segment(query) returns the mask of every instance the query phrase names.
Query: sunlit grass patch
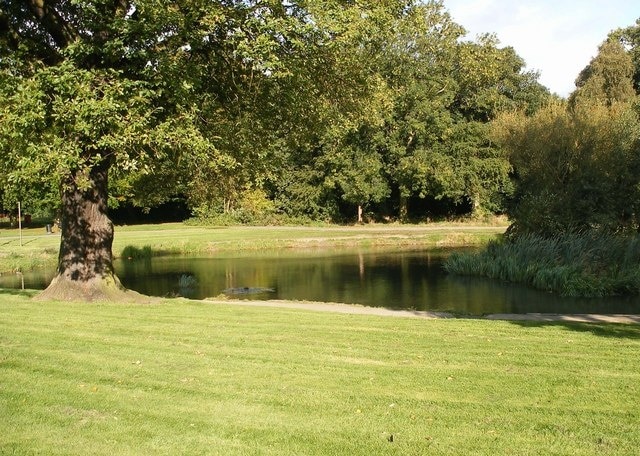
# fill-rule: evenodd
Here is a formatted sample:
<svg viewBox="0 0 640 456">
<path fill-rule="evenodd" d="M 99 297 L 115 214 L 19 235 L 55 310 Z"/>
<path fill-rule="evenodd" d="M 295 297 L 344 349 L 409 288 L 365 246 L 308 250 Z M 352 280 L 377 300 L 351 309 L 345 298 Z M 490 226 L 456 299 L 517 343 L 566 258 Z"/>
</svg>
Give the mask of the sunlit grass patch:
<svg viewBox="0 0 640 456">
<path fill-rule="evenodd" d="M 338 226 L 308 227 L 283 226 L 279 227 L 249 227 L 243 226 L 227 227 L 195 226 L 178 223 L 169 224 L 121 226 L 116 227 L 113 248 L 114 256 L 124 258 L 143 258 L 171 254 L 193 255 L 197 254 L 210 255 L 218 252 L 295 249 L 359 247 L 430 247 L 440 245 L 481 245 L 501 234 L 507 226 L 450 224 L 408 225 Z M 41 267 L 55 266 L 60 242 L 59 233 L 47 235 L 40 229 L 28 229 L 24 233 L 22 246 L 19 241 L 18 230 L 0 231 L 0 273 L 31 270 Z"/>
<path fill-rule="evenodd" d="M 640 441 L 638 399 L 640 392 L 640 327 L 615 325 L 516 323 L 475 320 L 422 320 L 349 315 L 172 300 L 153 305 L 117 305 L 54 303 L 33 303 L 22 293 L 3 293 L 0 298 L 0 454 L 309 454 L 316 455 L 427 454 L 635 454 Z"/>
</svg>

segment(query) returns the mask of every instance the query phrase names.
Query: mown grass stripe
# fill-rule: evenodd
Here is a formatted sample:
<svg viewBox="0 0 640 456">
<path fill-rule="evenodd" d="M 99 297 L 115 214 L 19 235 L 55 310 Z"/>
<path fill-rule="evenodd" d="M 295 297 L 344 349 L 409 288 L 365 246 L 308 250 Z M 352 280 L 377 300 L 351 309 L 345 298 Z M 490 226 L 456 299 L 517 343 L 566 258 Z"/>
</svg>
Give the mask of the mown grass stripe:
<svg viewBox="0 0 640 456">
<path fill-rule="evenodd" d="M 635 454 L 640 441 L 638 428 L 640 385 L 640 326 L 464 320 L 399 319 L 181 301 L 163 301 L 155 305 L 110 305 L 71 303 L 33 303 L 24 295 L 4 294 L 0 296 L 0 374 L 0 453 L 19 454 L 310 454 L 315 455 L 348 454 Z"/>
</svg>

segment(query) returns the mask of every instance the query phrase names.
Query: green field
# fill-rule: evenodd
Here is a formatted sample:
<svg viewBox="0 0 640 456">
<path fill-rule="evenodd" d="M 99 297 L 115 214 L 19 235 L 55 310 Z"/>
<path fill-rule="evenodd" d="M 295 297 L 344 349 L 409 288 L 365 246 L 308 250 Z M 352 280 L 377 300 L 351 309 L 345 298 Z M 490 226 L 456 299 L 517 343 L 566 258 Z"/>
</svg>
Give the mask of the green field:
<svg viewBox="0 0 640 456">
<path fill-rule="evenodd" d="M 482 244 L 504 232 L 506 225 L 476 225 L 447 223 L 423 225 L 386 225 L 307 227 L 199 227 L 176 223 L 172 224 L 126 226 L 116 226 L 113 250 L 115 257 L 122 256 L 127 250 L 148 248 L 154 255 L 171 253 L 182 254 L 214 254 L 221 251 L 295 248 L 299 249 L 344 247 L 349 246 L 388 246 L 399 247 L 444 245 L 449 246 Z M 25 271 L 44 266 L 55 267 L 60 240 L 59 233 L 46 235 L 44 228 L 23 229 L 22 246 L 17 229 L 0 229 L 0 274 L 18 270 Z"/>
<path fill-rule="evenodd" d="M 128 304 L 33 302 L 34 291 L 0 290 L 0 455 L 122 455 L 155 454 L 268 455 L 468 455 L 527 454 L 635 455 L 640 444 L 640 325 L 512 322 L 467 319 L 411 319 L 179 300 L 155 300 L 153 304 Z M 116 227 L 115 254 L 145 248 L 152 253 L 202 253 L 279 248 L 309 249 L 348 246 L 418 246 L 480 244 L 500 233 L 505 227 L 455 225 L 297 228 L 206 228 L 175 225 Z M 54 263 L 59 236 L 26 229 L 21 247 L 15 231 L 0 231 L 0 270 L 20 269 Z"/>
<path fill-rule="evenodd" d="M 145 305 L 126 304 L 34 303 L 26 292 L 0 291 L 0 454 L 119 455 L 157 454 L 268 455 L 429 455 L 433 454 L 522 455 L 636 455 L 640 444 L 640 325 L 553 324 L 450 319 L 434 320 L 381 317 L 172 300 Z"/>
</svg>

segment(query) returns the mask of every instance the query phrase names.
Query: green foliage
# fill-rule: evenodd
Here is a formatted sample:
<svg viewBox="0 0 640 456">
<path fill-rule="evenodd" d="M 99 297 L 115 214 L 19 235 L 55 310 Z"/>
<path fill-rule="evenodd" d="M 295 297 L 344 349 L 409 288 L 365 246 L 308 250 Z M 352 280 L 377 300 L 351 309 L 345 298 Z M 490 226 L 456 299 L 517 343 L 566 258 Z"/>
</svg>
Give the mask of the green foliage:
<svg viewBox="0 0 640 456">
<path fill-rule="evenodd" d="M 281 224 L 287 217 L 280 217 L 273 201 L 260 189 L 248 189 L 241 192 L 236 200 L 213 198 L 208 201 L 204 200 L 202 204 L 194 209 L 194 215 L 199 223 L 203 223 L 209 225 L 216 225 L 225 226 L 241 224 L 254 225 L 266 225 Z"/>
<path fill-rule="evenodd" d="M 616 30 L 611 33 L 609 37 L 611 39 L 618 39 L 630 52 L 634 67 L 633 72 L 633 82 L 636 93 L 640 93 L 640 18 L 636 20 L 634 25 L 621 29 Z"/>
<path fill-rule="evenodd" d="M 598 55 L 582 71 L 576 79 L 576 89 L 569 98 L 569 104 L 572 108 L 576 105 L 582 103 L 596 103 L 608 106 L 620 102 L 627 102 L 634 99 L 636 94 L 633 86 L 634 66 L 631 55 L 618 40 L 608 39 L 599 47 Z"/>
<path fill-rule="evenodd" d="M 565 296 L 584 297 L 600 297 L 614 295 L 640 294 L 640 237 L 599 234 L 570 234 L 549 238 L 527 233 L 516 238 L 490 242 L 484 251 L 474 254 L 453 254 L 444 265 L 449 273 L 484 276 L 489 278 L 528 285 L 542 290 L 560 293 Z"/>
<path fill-rule="evenodd" d="M 59 187 L 72 171 L 77 171 L 79 178 L 88 174 L 88 170 L 103 160 L 114 161 L 124 168 L 137 169 L 152 141 L 149 137 L 149 130 L 152 117 L 152 94 L 143 83 L 123 78 L 121 72 L 113 70 L 102 70 L 90 71 L 78 68 L 68 61 L 54 67 L 38 68 L 30 78 L 15 78 L 14 91 L 3 98 L 0 127 L 0 145 L 2 152 L 5 185 L 15 189 L 27 187 L 31 184 L 52 181 L 54 188 Z"/>
<path fill-rule="evenodd" d="M 511 47 L 500 48 L 498 39 L 493 35 L 481 35 L 476 42 L 463 42 L 458 47 L 454 73 L 458 87 L 454 101 L 455 109 L 468 120 L 487 121 L 493 119 L 498 113 L 505 110 L 522 109 L 533 113 L 544 101 L 549 91 L 537 82 L 538 74 L 530 71 L 524 71 L 525 62 L 515 52 Z"/>
<path fill-rule="evenodd" d="M 508 150 L 515 173 L 516 192 L 508 210 L 516 232 L 533 232 L 545 234 L 590 230 L 613 232 L 636 229 L 640 222 L 637 204 L 639 185 L 638 177 L 640 169 L 640 120 L 636 108 L 629 104 L 615 104 L 609 107 L 599 104 L 579 105 L 570 112 L 562 102 L 549 105 L 530 118 L 520 114 L 509 114 L 501 117 L 494 125 L 495 139 Z"/>
<path fill-rule="evenodd" d="M 372 139 L 386 165 L 390 187 L 400 196 L 400 215 L 402 219 L 404 201 L 410 197 L 448 199 L 456 204 L 469 199 L 475 211 L 501 210 L 500 195 L 510 193 L 509 164 L 503 151 L 490 142 L 485 123 L 503 109 L 517 107 L 533 111 L 547 93 L 536 81 L 536 74 L 522 72 L 524 63 L 510 48 L 500 49 L 494 37 L 483 37 L 477 42 L 461 41 L 463 30 L 453 22 L 437 2 L 417 7 L 404 21 L 390 41 L 392 45 L 381 59 L 379 70 L 389 87 L 391 107 L 383 118 L 382 128 L 373 129 Z"/>
<path fill-rule="evenodd" d="M 327 192 L 334 192 L 340 195 L 341 199 L 355 206 L 365 206 L 371 203 L 377 203 L 389 196 L 389 189 L 382 158 L 374 146 L 370 142 L 371 137 L 364 127 L 360 132 L 351 134 L 339 139 L 332 144 L 325 144 L 322 155 L 316 160 L 316 164 L 323 172 L 324 179 L 322 184 Z"/>
<path fill-rule="evenodd" d="M 19 199 L 56 210 L 60 186 L 72 177 L 81 188 L 93 166 L 110 167 L 109 204 L 112 208 L 124 203 L 148 208 L 178 195 L 184 195 L 200 215 L 240 213 L 234 220 L 263 219 L 242 201 L 247 190 L 261 191 L 274 207 L 266 211 L 321 220 L 341 219 L 349 206 L 398 207 L 388 199 L 415 197 L 454 201 L 473 200 L 475 210 L 501 210 L 501 195 L 509 192 L 508 165 L 501 151 L 488 140 L 485 123 L 503 109 L 517 107 L 533 112 L 546 95 L 533 73 L 523 72 L 524 62 L 509 48 L 501 48 L 493 36 L 482 37 L 476 42 L 461 40 L 464 30 L 450 18 L 441 2 L 388 1 L 283 3 L 279 2 L 173 2 L 142 0 L 132 3 L 85 0 L 77 2 L 56 2 L 41 21 L 37 15 L 37 2 L 7 2 L 2 6 L 0 34 L 0 178 L 4 205 L 11 206 Z"/>
<path fill-rule="evenodd" d="M 335 200 L 323 184 L 323 172 L 309 164 L 301 164 L 300 166 L 283 172 L 274 184 L 275 190 L 275 202 L 283 213 L 290 217 L 307 217 L 314 220 L 328 221 L 339 215 Z"/>
</svg>

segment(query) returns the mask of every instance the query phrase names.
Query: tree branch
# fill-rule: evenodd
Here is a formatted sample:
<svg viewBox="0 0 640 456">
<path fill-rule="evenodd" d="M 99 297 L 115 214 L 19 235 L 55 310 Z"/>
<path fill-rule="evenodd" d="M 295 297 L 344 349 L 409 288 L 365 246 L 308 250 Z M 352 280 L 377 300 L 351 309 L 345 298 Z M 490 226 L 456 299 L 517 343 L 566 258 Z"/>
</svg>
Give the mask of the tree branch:
<svg viewBox="0 0 640 456">
<path fill-rule="evenodd" d="M 65 21 L 51 4 L 45 0 L 26 0 L 29 10 L 37 21 L 50 36 L 53 40 L 58 48 L 63 49 L 79 38 L 79 34 L 70 24 Z"/>
<path fill-rule="evenodd" d="M 10 24 L 8 15 L 4 11 L 0 10 L 0 37 L 5 37 L 7 41 L 7 45 L 12 49 L 17 49 L 19 41 L 19 35 L 13 29 Z"/>
</svg>

